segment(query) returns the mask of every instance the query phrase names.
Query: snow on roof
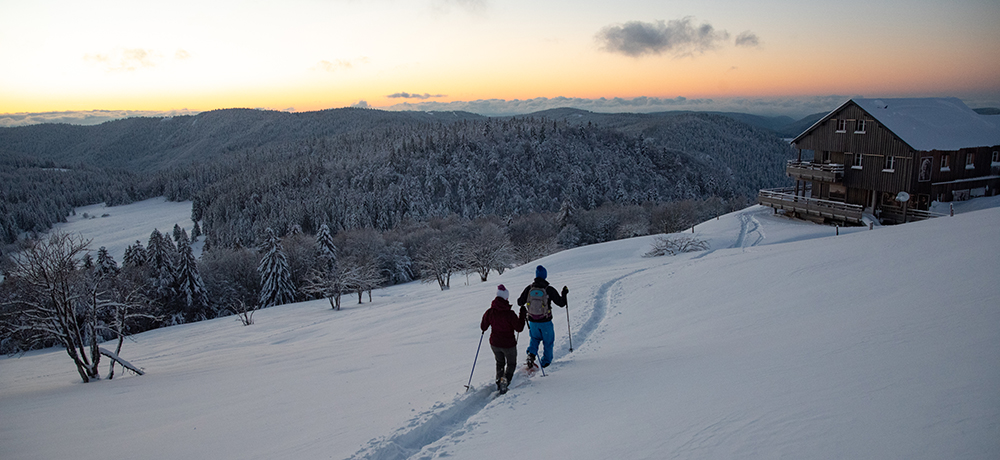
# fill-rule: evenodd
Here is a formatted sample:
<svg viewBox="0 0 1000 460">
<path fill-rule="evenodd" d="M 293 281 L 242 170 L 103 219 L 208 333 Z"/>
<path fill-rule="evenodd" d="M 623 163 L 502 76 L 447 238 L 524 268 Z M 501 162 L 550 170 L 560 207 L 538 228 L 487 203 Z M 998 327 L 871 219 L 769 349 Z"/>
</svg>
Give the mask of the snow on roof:
<svg viewBox="0 0 1000 460">
<path fill-rule="evenodd" d="M 882 98 L 880 99 L 853 99 L 854 102 L 913 148 L 920 151 L 941 150 L 957 150 L 964 148 L 1000 145 L 1000 126 L 990 116 L 980 115 L 968 107 L 958 98 Z"/>
</svg>

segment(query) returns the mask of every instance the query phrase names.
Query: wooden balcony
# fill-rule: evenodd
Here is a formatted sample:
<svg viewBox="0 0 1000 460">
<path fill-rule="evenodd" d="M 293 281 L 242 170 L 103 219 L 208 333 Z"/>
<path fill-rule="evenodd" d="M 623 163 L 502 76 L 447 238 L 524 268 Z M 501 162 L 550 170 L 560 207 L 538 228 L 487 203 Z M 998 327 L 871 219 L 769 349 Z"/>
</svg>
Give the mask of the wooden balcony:
<svg viewBox="0 0 1000 460">
<path fill-rule="evenodd" d="M 831 183 L 838 183 L 843 180 L 844 168 L 844 164 L 827 164 L 806 162 L 804 161 L 790 160 L 786 167 L 786 175 L 798 180 L 809 181 L 817 181 Z"/>
<path fill-rule="evenodd" d="M 856 224 L 862 224 L 863 206 L 813 198 L 784 193 L 785 189 L 780 190 L 759 190 L 758 203 L 770 207 L 796 213 L 802 216 Z"/>
<path fill-rule="evenodd" d="M 911 222 L 946 216 L 945 214 L 941 214 L 928 211 L 901 207 L 883 204 L 880 208 L 880 212 L 879 216 L 881 221 L 892 223 L 902 223 Z"/>
</svg>

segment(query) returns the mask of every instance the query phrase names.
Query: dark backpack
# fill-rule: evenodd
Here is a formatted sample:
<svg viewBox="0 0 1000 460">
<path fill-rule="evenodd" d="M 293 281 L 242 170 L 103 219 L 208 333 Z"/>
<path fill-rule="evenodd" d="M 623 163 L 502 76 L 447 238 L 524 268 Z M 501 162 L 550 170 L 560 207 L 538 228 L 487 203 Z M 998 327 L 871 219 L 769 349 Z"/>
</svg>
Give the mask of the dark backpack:
<svg viewBox="0 0 1000 460">
<path fill-rule="evenodd" d="M 529 320 L 540 320 L 545 319 L 551 316 L 551 308 L 549 304 L 549 297 L 547 293 L 547 289 L 543 287 L 530 286 L 527 299 L 526 306 Z"/>
</svg>

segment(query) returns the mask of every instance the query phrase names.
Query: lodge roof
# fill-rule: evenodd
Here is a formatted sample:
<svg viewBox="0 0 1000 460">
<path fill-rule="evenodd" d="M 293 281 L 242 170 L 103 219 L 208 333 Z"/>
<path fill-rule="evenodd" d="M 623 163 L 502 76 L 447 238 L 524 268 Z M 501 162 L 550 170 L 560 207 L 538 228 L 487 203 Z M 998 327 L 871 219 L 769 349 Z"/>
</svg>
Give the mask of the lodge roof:
<svg viewBox="0 0 1000 460">
<path fill-rule="evenodd" d="M 957 98 L 857 98 L 849 100 L 820 120 L 792 141 L 796 142 L 827 120 L 833 117 L 848 105 L 853 103 L 866 112 L 879 123 L 917 151 L 941 150 L 952 151 L 963 148 L 1000 146 L 1000 117 L 979 115 Z"/>
</svg>

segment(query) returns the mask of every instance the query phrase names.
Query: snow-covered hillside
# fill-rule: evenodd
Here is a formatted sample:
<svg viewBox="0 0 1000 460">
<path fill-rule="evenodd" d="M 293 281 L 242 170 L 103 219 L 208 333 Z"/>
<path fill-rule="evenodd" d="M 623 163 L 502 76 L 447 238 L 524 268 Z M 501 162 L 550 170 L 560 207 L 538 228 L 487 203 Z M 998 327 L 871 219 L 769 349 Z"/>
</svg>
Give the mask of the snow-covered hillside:
<svg viewBox="0 0 1000 460">
<path fill-rule="evenodd" d="M 111 256 L 120 264 L 126 248 L 139 240 L 144 247 L 148 242 L 151 233 L 157 229 L 164 234 L 170 234 L 177 224 L 190 234 L 194 224 L 191 218 L 191 201 L 172 202 L 160 197 L 125 205 L 108 207 L 104 203 L 77 208 L 74 215 L 67 217 L 67 222 L 54 225 L 53 231 L 77 234 L 90 241 L 91 256 L 96 256 L 97 250 L 102 246 L 106 248 Z M 204 242 L 200 241 L 191 246 L 199 256 Z"/>
<path fill-rule="evenodd" d="M 516 293 L 532 279 L 535 263 L 443 292 L 434 285 L 413 283 L 375 291 L 374 302 L 333 311 L 324 300 L 260 310 L 249 328 L 230 317 L 147 332 L 126 343 L 122 355 L 148 373 L 82 385 L 65 352 L 49 350 L 0 361 L 0 458 L 211 458 L 215 459 L 332 458 L 665 458 L 1000 459 L 1000 288 L 996 282 L 1000 273 L 1000 207 L 893 227 L 839 229 L 787 220 L 762 207 L 753 207 L 695 226 L 696 235 L 712 243 L 709 251 L 672 257 L 644 258 L 653 236 L 567 250 L 541 260 L 555 286 L 569 285 L 569 323 L 574 351 L 569 353 L 566 310 L 555 311 L 556 357 L 546 376 L 516 374 L 509 394 L 495 398 L 492 354 L 484 343 L 472 378 L 473 390 L 465 391 L 480 337 L 479 320 L 501 282 Z M 523 333 L 519 349 L 522 359 L 527 340 Z"/>
</svg>

